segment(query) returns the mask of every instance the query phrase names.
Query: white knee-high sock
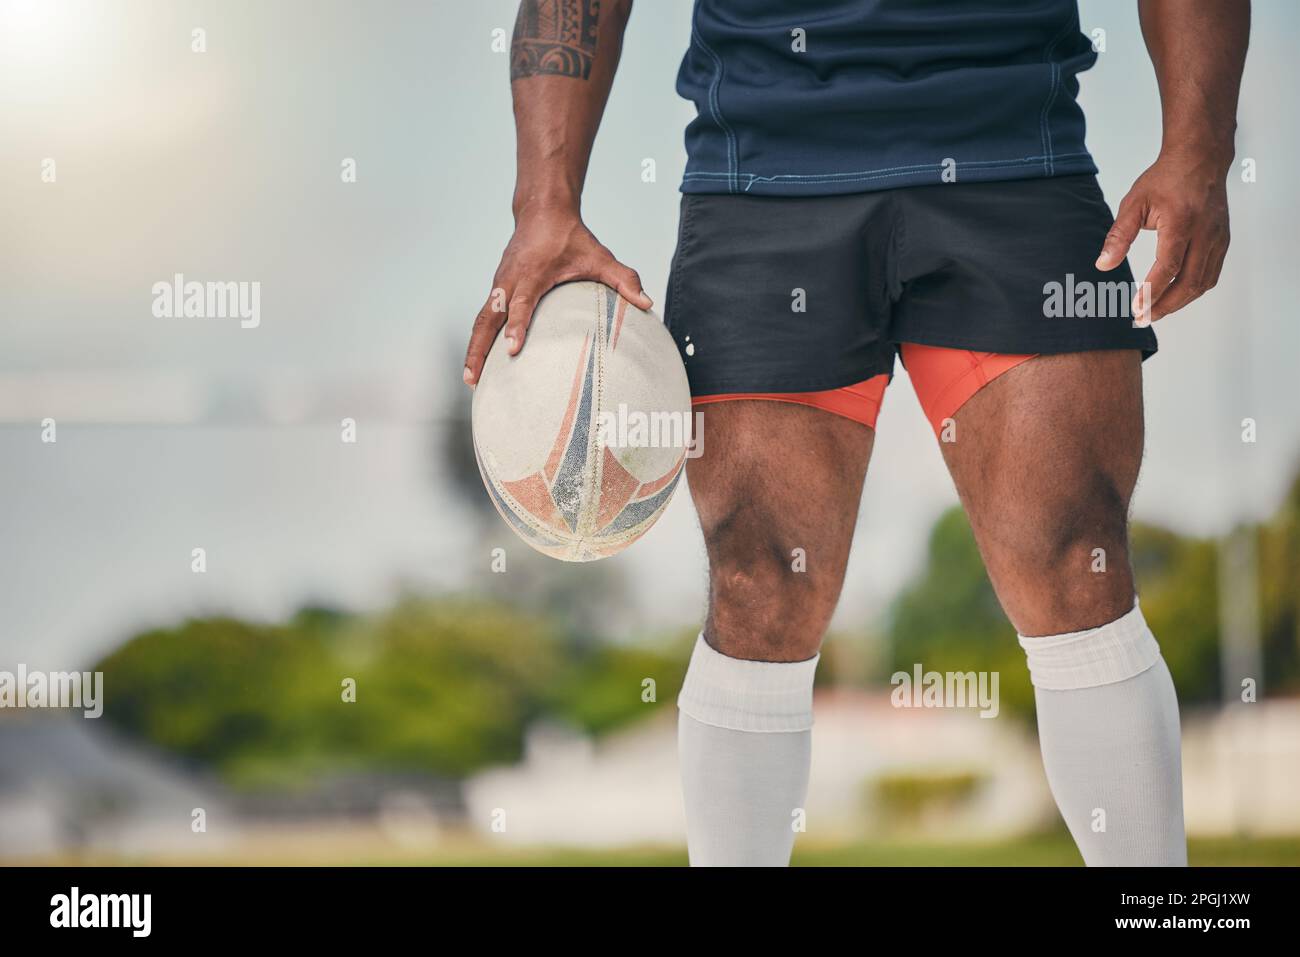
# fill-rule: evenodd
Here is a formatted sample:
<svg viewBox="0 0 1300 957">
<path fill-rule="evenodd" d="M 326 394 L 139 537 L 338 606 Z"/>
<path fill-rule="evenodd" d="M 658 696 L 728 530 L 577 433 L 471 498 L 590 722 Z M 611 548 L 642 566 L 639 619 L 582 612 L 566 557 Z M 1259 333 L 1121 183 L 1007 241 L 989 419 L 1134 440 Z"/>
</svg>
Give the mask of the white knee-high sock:
<svg viewBox="0 0 1300 957">
<path fill-rule="evenodd" d="M 795 663 L 759 662 L 726 657 L 713 649 L 699 636 L 679 699 L 679 756 L 687 822 L 688 849 L 691 866 L 788 866 L 794 839 L 795 810 L 802 808 L 807 789 L 811 750 L 812 688 L 818 657 Z"/>
<path fill-rule="evenodd" d="M 1087 866 L 1186 866 L 1187 858 L 1183 815 L 1179 715 L 1175 690 L 1165 662 L 1138 606 L 1128 614 L 1100 628 L 1048 637 L 1021 637 L 1034 685 L 1041 750 L 1050 789 Z"/>
</svg>

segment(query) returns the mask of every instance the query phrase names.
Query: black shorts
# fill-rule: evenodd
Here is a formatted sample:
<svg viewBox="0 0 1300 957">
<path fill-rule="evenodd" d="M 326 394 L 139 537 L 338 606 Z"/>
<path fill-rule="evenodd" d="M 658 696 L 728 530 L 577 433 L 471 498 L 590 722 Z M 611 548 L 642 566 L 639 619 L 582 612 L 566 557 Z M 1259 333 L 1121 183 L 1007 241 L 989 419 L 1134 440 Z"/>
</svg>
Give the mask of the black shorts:
<svg viewBox="0 0 1300 957">
<path fill-rule="evenodd" d="M 1094 175 L 1074 175 L 1013 181 L 917 186 L 863 194 L 805 197 L 688 194 L 682 196 L 679 235 L 665 306 L 665 320 L 680 349 L 694 396 L 753 393 L 811 392 L 845 387 L 891 372 L 901 343 L 1008 354 L 1043 354 L 1105 349 L 1140 349 L 1146 358 L 1157 350 L 1154 331 L 1134 325 L 1130 310 L 1134 280 L 1127 262 L 1105 274 L 1094 266 L 1113 218 Z"/>
</svg>

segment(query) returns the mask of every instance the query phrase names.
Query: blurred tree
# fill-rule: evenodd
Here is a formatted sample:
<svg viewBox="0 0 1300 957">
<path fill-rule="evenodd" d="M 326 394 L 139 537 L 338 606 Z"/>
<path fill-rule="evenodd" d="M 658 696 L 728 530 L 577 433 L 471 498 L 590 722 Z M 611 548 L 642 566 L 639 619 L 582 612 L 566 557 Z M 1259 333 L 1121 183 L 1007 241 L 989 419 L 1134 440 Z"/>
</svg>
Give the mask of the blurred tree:
<svg viewBox="0 0 1300 957">
<path fill-rule="evenodd" d="M 1130 531 L 1130 548 L 1143 614 L 1157 640 L 1184 707 L 1219 701 L 1220 677 L 1217 549 L 1213 540 L 1184 537 L 1151 525 L 1135 522 Z"/>
<path fill-rule="evenodd" d="M 540 715 L 557 715 L 591 732 L 606 731 L 654 712 L 655 705 L 642 702 L 642 679 L 656 679 L 659 704 L 673 702 L 682 654 L 598 646 L 585 655 L 566 651 L 552 622 L 483 602 L 406 600 L 385 615 L 352 618 L 321 609 L 307 609 L 283 625 L 252 624 L 227 618 L 198 620 L 138 635 L 98 664 L 112 699 L 105 718 L 125 733 L 247 785 L 292 784 L 315 772 L 356 770 L 419 771 L 457 778 L 490 764 L 512 762 L 521 755 L 525 728 Z M 343 701 L 344 679 L 355 680 L 356 702 Z"/>
<path fill-rule="evenodd" d="M 1032 690 L 1029 686 L 1028 671 L 1014 631 L 1002 611 L 986 573 L 964 512 L 955 506 L 942 514 L 931 531 L 925 564 L 919 576 L 895 599 L 890 616 L 888 670 L 911 672 L 917 662 L 927 671 L 945 672 L 999 671 L 999 692 L 1002 712 L 1022 715 L 1032 712 Z"/>
<path fill-rule="evenodd" d="M 916 662 L 935 672 L 999 670 L 1001 703 L 1007 713 L 1031 715 L 1033 696 L 1023 655 L 1014 630 L 1001 611 L 963 511 L 955 506 L 940 517 L 931 533 L 926 563 L 919 576 L 901 593 L 892 608 L 888 661 L 891 671 L 910 671 Z M 1131 527 L 1131 551 L 1144 615 L 1158 639 L 1185 706 L 1217 700 L 1219 678 L 1216 551 L 1212 541 L 1185 537 L 1141 522 Z M 1276 580 L 1295 570 L 1300 556 L 1294 515 L 1297 495 L 1294 491 L 1280 517 L 1269 525 L 1265 535 L 1268 573 L 1265 590 L 1270 626 L 1269 674 L 1276 670 L 1294 675 L 1294 665 L 1286 667 L 1286 655 L 1295 653 L 1295 577 L 1289 587 Z"/>
<path fill-rule="evenodd" d="M 1293 694 L 1300 692 L 1300 469 L 1297 474 L 1277 515 L 1260 529 L 1259 562 L 1261 577 L 1261 622 L 1263 637 L 1266 693 L 1287 692 Z"/>
</svg>

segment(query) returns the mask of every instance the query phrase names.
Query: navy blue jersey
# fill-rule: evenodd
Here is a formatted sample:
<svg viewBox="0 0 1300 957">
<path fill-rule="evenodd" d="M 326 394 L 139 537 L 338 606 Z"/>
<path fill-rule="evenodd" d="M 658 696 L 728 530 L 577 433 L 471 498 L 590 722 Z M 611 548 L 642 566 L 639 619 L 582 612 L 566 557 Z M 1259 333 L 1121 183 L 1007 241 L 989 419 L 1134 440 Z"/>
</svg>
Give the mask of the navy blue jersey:
<svg viewBox="0 0 1300 957">
<path fill-rule="evenodd" d="M 1084 143 L 1085 120 L 1076 100 L 1079 74 L 1097 60 L 1089 39 L 1080 32 L 1076 0 L 695 0 L 691 43 L 678 72 L 677 91 L 697 104 L 698 114 L 685 131 L 688 160 L 683 192 L 807 195 L 861 192 L 930 183 L 1020 179 L 1097 172 Z"/>
</svg>

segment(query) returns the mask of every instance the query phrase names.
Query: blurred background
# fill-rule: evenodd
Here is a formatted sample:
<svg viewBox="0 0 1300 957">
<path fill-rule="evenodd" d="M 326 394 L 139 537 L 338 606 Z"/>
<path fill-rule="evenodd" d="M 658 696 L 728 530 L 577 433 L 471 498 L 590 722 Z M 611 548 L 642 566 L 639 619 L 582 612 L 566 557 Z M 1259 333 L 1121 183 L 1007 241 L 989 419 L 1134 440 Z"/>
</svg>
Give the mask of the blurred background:
<svg viewBox="0 0 1300 957">
<path fill-rule="evenodd" d="M 492 512 L 473 465 L 460 367 L 468 330 L 509 234 L 514 147 L 506 64 L 514 1 L 211 0 L 0 0 L 0 671 L 103 671 L 104 715 L 0 707 L 0 862 L 185 863 L 685 863 L 675 750 L 675 697 L 703 609 L 704 555 L 688 494 L 628 553 L 588 566 L 569 566 L 532 554 Z M 1234 244 L 1219 288 L 1161 326 L 1161 355 L 1145 366 L 1148 442 L 1133 531 L 1142 602 L 1180 690 L 1191 863 L 1300 864 L 1300 325 L 1297 321 L 1295 55 L 1300 8 L 1287 0 L 1257 0 L 1230 191 Z M 803 864 L 1079 864 L 1042 778 L 1024 658 L 994 599 L 937 449 L 901 369 L 885 403 L 845 591 L 820 670 L 808 826 L 794 857 Z M 583 215 L 661 304 L 675 235 L 683 130 L 692 110 L 672 89 L 689 34 L 690 0 L 640 0 L 591 166 Z M 1159 103 L 1132 2 L 1082 0 L 1082 26 L 1105 49 L 1081 84 L 1091 147 L 1112 207 L 1159 150 Z M 891 707 L 889 675 L 919 662 L 928 670 L 1000 672 L 1000 715 Z M 153 286 L 180 273 L 190 280 L 261 283 L 261 322 L 155 317 Z M 1154 247 L 1145 233 L 1132 259 L 1144 273 Z M 1242 703 L 1242 677 L 1256 681 L 1257 701 Z"/>
</svg>

